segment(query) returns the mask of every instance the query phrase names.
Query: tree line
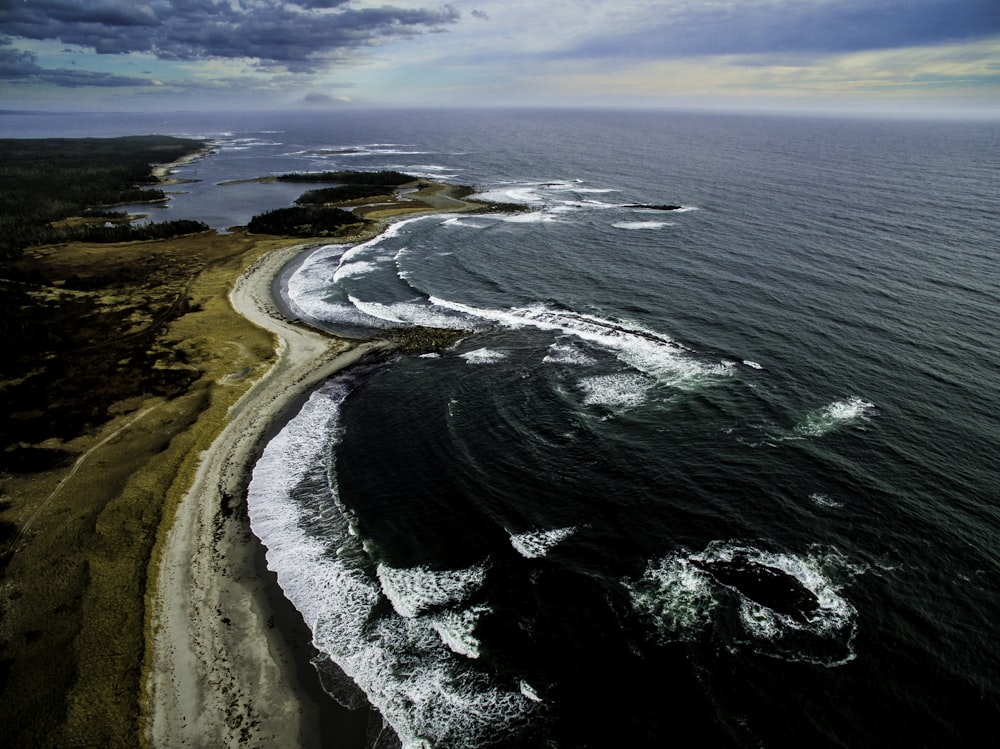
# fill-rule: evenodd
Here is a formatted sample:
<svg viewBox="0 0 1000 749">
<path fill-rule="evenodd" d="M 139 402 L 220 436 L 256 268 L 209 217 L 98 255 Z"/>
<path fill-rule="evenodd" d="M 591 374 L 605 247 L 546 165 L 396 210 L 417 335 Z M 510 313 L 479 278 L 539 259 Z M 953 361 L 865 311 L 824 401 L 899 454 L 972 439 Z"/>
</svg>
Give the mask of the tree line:
<svg viewBox="0 0 1000 749">
<path fill-rule="evenodd" d="M 334 186 L 308 190 L 297 199 L 294 206 L 273 210 L 253 217 L 247 226 L 250 232 L 294 236 L 327 236 L 338 233 L 348 226 L 363 224 L 364 220 L 347 211 L 328 204 L 385 196 L 392 196 L 398 186 L 416 181 L 416 177 L 393 170 L 382 170 L 373 172 L 353 171 L 332 171 L 278 175 L 277 181 L 312 183 L 339 183 Z"/>
<path fill-rule="evenodd" d="M 33 324 L 42 304 L 29 293 L 34 284 L 29 276 L 13 264 L 29 246 L 71 241 L 115 242 L 173 236 L 209 229 L 199 222 L 181 221 L 135 226 L 123 221 L 122 214 L 103 210 L 106 206 L 165 198 L 161 191 L 147 187 L 155 182 L 151 164 L 171 162 L 205 147 L 202 141 L 161 136 L 133 136 L 120 138 L 0 139 L 0 342 L 10 357 L 23 348 L 41 345 L 40 339 L 58 333 Z M 92 220 L 70 224 L 64 219 L 82 217 Z"/>
<path fill-rule="evenodd" d="M 92 237 L 110 236 L 99 223 L 96 228 L 83 225 L 71 227 L 54 225 L 66 218 L 88 215 L 88 211 L 114 205 L 166 199 L 163 192 L 153 187 L 152 164 L 169 162 L 205 147 L 202 141 L 161 136 L 129 136 L 120 138 L 0 139 L 0 261 L 17 258 L 28 246 L 80 239 L 95 241 Z M 118 229 L 116 236 L 123 236 L 127 231 Z"/>
</svg>

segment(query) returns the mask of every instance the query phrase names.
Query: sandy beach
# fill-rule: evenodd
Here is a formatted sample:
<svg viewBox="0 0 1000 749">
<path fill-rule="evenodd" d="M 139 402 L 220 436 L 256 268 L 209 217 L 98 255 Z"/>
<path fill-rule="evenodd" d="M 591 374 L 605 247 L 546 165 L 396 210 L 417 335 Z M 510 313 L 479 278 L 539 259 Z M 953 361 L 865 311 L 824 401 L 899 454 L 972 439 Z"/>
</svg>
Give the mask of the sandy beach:
<svg viewBox="0 0 1000 749">
<path fill-rule="evenodd" d="M 286 322 L 270 301 L 273 277 L 303 248 L 291 247 L 266 254 L 242 275 L 229 297 L 234 307 L 250 321 L 272 332 L 278 339 L 277 361 L 230 410 L 228 423 L 203 457 L 193 485 L 181 502 L 160 556 L 151 608 L 152 649 L 146 682 L 146 723 L 150 745 L 157 747 L 192 746 L 317 746 L 315 706 L 306 703 L 296 681 L 293 659 L 280 631 L 273 627 L 256 561 L 257 541 L 250 537 L 242 504 L 251 469 L 269 426 L 306 390 L 375 349 L 387 346 L 384 342 L 347 342 Z"/>
<path fill-rule="evenodd" d="M 169 528 L 154 559 L 147 593 L 148 645 L 144 670 L 143 721 L 146 739 L 151 747 L 210 746 L 242 747 L 249 746 L 319 747 L 320 708 L 297 676 L 295 657 L 281 628 L 274 625 L 274 607 L 268 602 L 268 582 L 261 574 L 259 563 L 260 544 L 251 534 L 244 504 L 252 469 L 271 427 L 311 388 L 370 353 L 396 347 L 397 341 L 355 341 L 330 336 L 286 319 L 273 300 L 273 280 L 305 247 L 301 245 L 269 251 L 240 276 L 228 298 L 241 316 L 276 336 L 276 361 L 229 410 L 224 428 L 201 458 L 193 483 L 180 502 L 173 520 L 165 516 L 162 528 Z M 482 211 L 484 204 L 465 201 L 454 187 L 427 183 L 416 201 L 406 201 L 376 216 L 382 220 L 441 210 Z"/>
<path fill-rule="evenodd" d="M 13 469 L 0 471 L 0 688 L 0 744 L 15 746 L 276 746 L 363 745 L 367 711 L 346 714 L 322 692 L 311 664 L 311 635 L 263 563 L 263 548 L 250 531 L 244 496 L 254 463 L 267 439 L 310 389 L 338 370 L 379 349 L 426 350 L 451 340 L 428 330 L 387 335 L 387 341 L 345 340 L 288 320 L 274 303 L 272 283 L 288 262 L 322 237 L 296 239 L 235 229 L 223 234 L 204 232 L 157 240 L 111 243 L 73 242 L 28 247 L 18 266 L 40 280 L 36 294 L 52 313 L 46 324 L 67 336 L 63 355 L 37 361 L 29 369 L 31 387 L 7 416 L 19 439 L 4 453 Z M 358 242 L 376 235 L 391 221 L 421 213 L 492 210 L 487 204 L 461 200 L 470 190 L 421 180 L 404 198 L 353 207 L 368 220 L 362 230 L 325 241 Z M 0 382 L 0 387 L 20 388 L 24 377 Z M 165 179 L 176 162 L 156 168 Z"/>
</svg>

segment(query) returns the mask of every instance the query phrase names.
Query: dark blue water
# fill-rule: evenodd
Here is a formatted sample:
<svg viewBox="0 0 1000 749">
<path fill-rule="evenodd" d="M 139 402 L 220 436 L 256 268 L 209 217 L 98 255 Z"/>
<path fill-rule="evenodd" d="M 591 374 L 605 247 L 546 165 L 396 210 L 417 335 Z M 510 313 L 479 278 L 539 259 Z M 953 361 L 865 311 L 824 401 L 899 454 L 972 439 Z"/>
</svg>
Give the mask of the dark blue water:
<svg viewBox="0 0 1000 749">
<path fill-rule="evenodd" d="M 449 130 L 415 116 L 412 146 L 444 171 L 480 185 L 489 197 L 529 204 L 531 212 L 504 217 L 438 217 L 411 222 L 362 247 L 323 251 L 288 283 L 302 314 L 346 327 L 432 323 L 475 331 L 454 350 L 436 358 L 410 358 L 333 385 L 311 404 L 332 423 L 321 428 L 307 415 L 299 425 L 330 440 L 311 465 L 323 465 L 325 480 L 290 492 L 290 507 L 332 508 L 352 529 L 259 524 L 280 546 L 319 542 L 321 562 L 368 585 L 365 603 L 315 606 L 321 643 L 367 691 L 407 744 L 441 746 L 871 745 L 975 743 L 998 713 L 995 574 L 997 529 L 998 343 L 993 321 L 998 289 L 996 261 L 997 129 L 989 126 L 648 115 L 642 114 L 452 116 Z M 635 204 L 678 204 L 682 211 L 645 210 Z M 289 449 L 278 444 L 272 458 L 287 466 Z M 272 482 L 266 460 L 257 487 Z"/>
<path fill-rule="evenodd" d="M 358 369 L 324 386 L 264 453 L 251 488 L 251 514 L 284 590 L 312 627 L 317 643 L 363 690 L 407 746 L 488 747 L 988 745 L 1000 713 L 997 573 L 1000 566 L 1000 335 L 995 324 L 1000 282 L 996 256 L 1000 195 L 1000 127 L 994 124 L 855 121 L 654 113 L 413 112 L 260 118 L 248 132 L 222 122 L 165 123 L 160 131 L 223 136 L 218 153 L 178 173 L 198 180 L 166 210 L 226 227 L 293 197 L 266 192 L 269 186 L 218 187 L 223 180 L 305 169 L 396 168 L 477 185 L 487 197 L 528 205 L 526 212 L 500 216 L 440 216 L 405 222 L 364 246 L 320 248 L 288 279 L 286 292 L 301 315 L 347 333 L 423 323 L 470 331 L 452 351 Z M 682 205 L 677 212 L 635 206 Z"/>
</svg>

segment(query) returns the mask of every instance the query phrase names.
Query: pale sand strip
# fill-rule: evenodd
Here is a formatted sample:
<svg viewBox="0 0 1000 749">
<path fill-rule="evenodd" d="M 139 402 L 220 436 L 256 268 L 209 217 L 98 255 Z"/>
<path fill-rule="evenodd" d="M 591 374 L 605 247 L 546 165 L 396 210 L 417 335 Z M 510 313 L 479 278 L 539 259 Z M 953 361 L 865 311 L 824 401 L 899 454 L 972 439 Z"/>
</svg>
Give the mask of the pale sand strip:
<svg viewBox="0 0 1000 749">
<path fill-rule="evenodd" d="M 377 347 L 389 345 L 381 342 L 352 343 L 331 338 L 284 321 L 271 302 L 271 282 L 302 246 L 269 252 L 240 278 L 230 296 L 234 308 L 253 322 L 275 333 L 279 341 L 277 362 L 230 410 L 229 422 L 203 456 L 193 486 L 181 502 L 162 553 L 152 609 L 152 661 L 146 686 L 146 734 L 151 747 L 297 747 L 314 745 L 315 709 L 298 690 L 291 652 L 272 623 L 255 558 L 257 547 L 240 515 L 253 460 L 270 425 L 308 389 Z M 234 498 L 240 509 L 227 518 L 221 507 L 223 494 Z"/>
</svg>

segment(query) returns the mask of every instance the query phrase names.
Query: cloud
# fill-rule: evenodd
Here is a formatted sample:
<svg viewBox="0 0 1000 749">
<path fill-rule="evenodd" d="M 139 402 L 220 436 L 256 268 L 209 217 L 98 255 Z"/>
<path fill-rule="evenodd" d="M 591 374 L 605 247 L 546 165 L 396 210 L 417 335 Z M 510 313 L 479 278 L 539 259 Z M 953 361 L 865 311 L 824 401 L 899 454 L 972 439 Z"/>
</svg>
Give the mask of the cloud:
<svg viewBox="0 0 1000 749">
<path fill-rule="evenodd" d="M 995 0 L 818 0 L 755 0 L 747 3 L 728 0 L 682 0 L 657 6 L 641 26 L 635 24 L 630 32 L 599 32 L 589 35 L 553 56 L 558 57 L 616 57 L 654 59 L 699 56 L 788 52 L 831 54 L 978 40 L 1000 35 L 1000 3 Z"/>
<path fill-rule="evenodd" d="M 47 69 L 37 64 L 35 54 L 7 46 L 0 39 L 0 80 L 9 80 L 25 84 L 47 84 L 69 88 L 89 86 L 100 87 L 141 87 L 160 85 L 155 81 L 149 79 L 75 69 Z"/>
<path fill-rule="evenodd" d="M 0 31 L 12 37 L 35 40 L 55 40 L 108 54 L 140 52 L 171 60 L 248 59 L 266 67 L 283 67 L 299 72 L 311 72 L 352 50 L 374 46 L 388 40 L 442 30 L 460 19 L 460 13 L 448 4 L 435 9 L 393 7 L 353 8 L 350 0 L 152 0 L 136 3 L 129 0 L 34 0 L 27 2 L 0 1 Z"/>
</svg>

